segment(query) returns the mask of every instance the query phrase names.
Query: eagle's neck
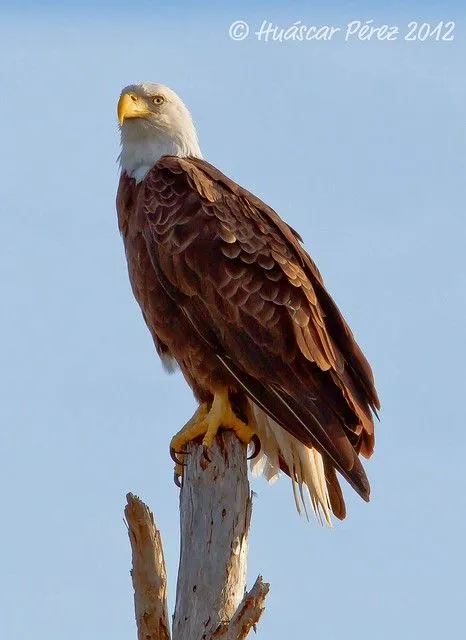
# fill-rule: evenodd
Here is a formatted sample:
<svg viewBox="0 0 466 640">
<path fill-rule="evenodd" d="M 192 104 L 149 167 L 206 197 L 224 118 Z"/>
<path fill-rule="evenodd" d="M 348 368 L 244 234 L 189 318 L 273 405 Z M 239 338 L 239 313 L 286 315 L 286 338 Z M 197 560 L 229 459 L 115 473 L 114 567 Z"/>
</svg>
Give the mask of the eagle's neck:
<svg viewBox="0 0 466 640">
<path fill-rule="evenodd" d="M 136 182 L 141 182 L 150 170 L 162 156 L 167 155 L 183 157 L 188 156 L 202 158 L 197 136 L 195 129 L 191 129 L 178 134 L 164 134 L 159 131 L 155 132 L 142 129 L 130 129 L 122 128 L 121 135 L 122 150 L 119 159 L 121 170 L 130 177 L 135 178 Z"/>
</svg>

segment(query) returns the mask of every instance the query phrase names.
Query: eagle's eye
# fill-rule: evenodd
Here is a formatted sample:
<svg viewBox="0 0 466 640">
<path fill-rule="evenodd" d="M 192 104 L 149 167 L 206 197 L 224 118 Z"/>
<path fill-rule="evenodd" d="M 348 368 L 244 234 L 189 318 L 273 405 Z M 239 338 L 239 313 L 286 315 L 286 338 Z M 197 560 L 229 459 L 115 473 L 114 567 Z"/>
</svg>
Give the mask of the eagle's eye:
<svg viewBox="0 0 466 640">
<path fill-rule="evenodd" d="M 156 105 L 161 105 L 165 100 L 163 96 L 158 95 L 153 98 L 153 103 Z"/>
</svg>

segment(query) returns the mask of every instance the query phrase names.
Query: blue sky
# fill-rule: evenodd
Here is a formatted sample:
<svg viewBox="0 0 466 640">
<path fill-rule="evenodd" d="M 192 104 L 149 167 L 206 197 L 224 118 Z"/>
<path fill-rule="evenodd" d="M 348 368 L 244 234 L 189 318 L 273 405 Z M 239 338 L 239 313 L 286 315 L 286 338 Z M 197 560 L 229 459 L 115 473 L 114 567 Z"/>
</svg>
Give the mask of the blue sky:
<svg viewBox="0 0 466 640">
<path fill-rule="evenodd" d="M 0 470 L 3 522 L 1 530 L 0 637 L 11 640 L 135 638 L 129 546 L 121 515 L 127 490 L 140 495 L 153 509 L 165 542 L 172 608 L 178 556 L 178 502 L 168 450 L 169 438 L 193 412 L 195 402 L 180 375 L 168 376 L 162 370 L 129 287 L 114 211 L 118 146 L 115 106 L 121 86 L 141 79 L 166 82 L 182 95 L 196 120 L 205 157 L 268 202 L 299 231 L 374 368 L 383 406 L 375 457 L 367 466 L 373 489 L 372 503 L 366 505 L 344 487 L 350 517 L 330 531 L 297 516 L 286 478 L 271 487 L 256 479 L 249 568 L 250 585 L 259 572 L 273 585 L 257 638 L 308 637 L 371 640 L 458 637 L 463 624 L 465 555 L 464 474 L 465 431 L 463 413 L 466 303 L 464 254 L 465 46 L 464 13 L 455 3 L 367 4 L 352 2 L 325 11 L 324 4 L 290 3 L 195 10 L 175 4 L 121 3 L 89 9 L 50 2 L 40 6 L 26 2 L 24 15 L 5 4 L 0 35 L 2 210 L 0 268 L 4 304 L 0 320 L 1 337 Z M 227 34 L 233 20 L 247 20 L 253 32 L 265 18 L 287 27 L 294 22 L 337 25 L 372 18 L 374 23 L 398 25 L 403 36 L 410 21 L 456 21 L 454 42 L 362 42 L 354 41 L 263 43 L 253 37 L 234 43 Z"/>
</svg>

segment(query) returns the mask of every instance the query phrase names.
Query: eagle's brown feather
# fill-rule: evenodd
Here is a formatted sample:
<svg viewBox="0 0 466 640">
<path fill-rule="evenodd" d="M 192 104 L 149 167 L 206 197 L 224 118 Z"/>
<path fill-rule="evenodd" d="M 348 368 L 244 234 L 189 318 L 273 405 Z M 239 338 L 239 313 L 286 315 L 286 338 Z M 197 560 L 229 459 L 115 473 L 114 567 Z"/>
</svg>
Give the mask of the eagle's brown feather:
<svg viewBox="0 0 466 640">
<path fill-rule="evenodd" d="M 123 174 L 117 199 L 121 228 L 124 237 L 132 286 L 160 354 L 176 358 L 199 399 L 204 400 L 225 382 L 234 391 L 244 391 L 277 422 L 307 446 L 314 446 L 323 453 L 331 501 L 336 515 L 344 516 L 344 503 L 333 468 L 337 468 L 366 500 L 369 496 L 369 484 L 356 453 L 371 455 L 374 445 L 373 412 L 379 405 L 370 368 L 351 332 L 324 286 L 320 273 L 300 243 L 299 235 L 282 221 L 272 209 L 203 160 L 191 158 L 163 157 L 139 185 Z"/>
</svg>

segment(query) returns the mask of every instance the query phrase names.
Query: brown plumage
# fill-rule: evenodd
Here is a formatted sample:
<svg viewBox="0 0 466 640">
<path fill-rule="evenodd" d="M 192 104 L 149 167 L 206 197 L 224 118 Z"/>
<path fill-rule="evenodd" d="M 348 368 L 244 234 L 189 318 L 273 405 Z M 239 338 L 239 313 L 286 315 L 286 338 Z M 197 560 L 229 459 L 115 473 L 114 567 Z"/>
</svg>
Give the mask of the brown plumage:
<svg viewBox="0 0 466 640">
<path fill-rule="evenodd" d="M 215 390 L 224 384 L 240 399 L 245 396 L 305 446 L 317 449 L 322 454 L 332 511 L 339 517 L 345 517 L 345 505 L 334 469 L 339 471 L 365 500 L 369 500 L 370 486 L 357 454 L 369 457 L 374 449 L 373 413 L 379 406 L 371 370 L 345 321 L 325 288 L 318 270 L 302 246 L 298 235 L 267 205 L 200 158 L 163 156 L 139 183 L 122 172 L 117 199 L 119 226 L 124 240 L 131 284 L 159 353 L 165 361 L 175 359 L 199 401 L 209 403 Z M 280 466 L 290 473 L 282 459 Z"/>
</svg>

